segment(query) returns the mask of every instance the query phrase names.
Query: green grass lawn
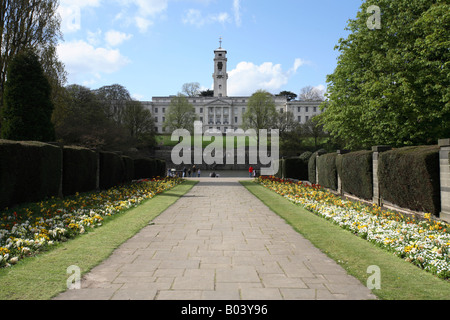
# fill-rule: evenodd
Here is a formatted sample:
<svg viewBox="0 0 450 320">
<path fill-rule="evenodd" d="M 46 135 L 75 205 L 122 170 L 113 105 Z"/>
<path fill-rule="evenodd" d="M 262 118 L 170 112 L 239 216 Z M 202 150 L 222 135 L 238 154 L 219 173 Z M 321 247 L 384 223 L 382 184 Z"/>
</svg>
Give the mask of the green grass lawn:
<svg viewBox="0 0 450 320">
<path fill-rule="evenodd" d="M 450 300 L 450 282 L 438 278 L 364 240 L 322 218 L 317 216 L 268 189 L 251 181 L 243 181 L 242 184 L 272 210 L 283 218 L 296 230 L 306 238 L 315 246 L 341 265 L 349 274 L 357 278 L 365 285 L 370 275 L 367 271 L 368 266 L 377 265 L 381 271 L 381 289 L 372 291 L 381 299 L 388 300 Z"/>
<path fill-rule="evenodd" d="M 42 253 L 34 257 L 29 257 L 21 261 L 13 267 L 0 270 L 0 300 L 48 300 L 67 289 L 66 281 L 70 275 L 67 272 L 67 268 L 72 265 L 79 266 L 83 275 L 106 259 L 119 246 L 134 235 L 191 189 L 198 182 L 192 181 L 187 181 L 175 187 L 146 201 L 142 204 L 118 215 L 106 219 L 101 227 L 56 246 L 47 252 Z"/>
</svg>

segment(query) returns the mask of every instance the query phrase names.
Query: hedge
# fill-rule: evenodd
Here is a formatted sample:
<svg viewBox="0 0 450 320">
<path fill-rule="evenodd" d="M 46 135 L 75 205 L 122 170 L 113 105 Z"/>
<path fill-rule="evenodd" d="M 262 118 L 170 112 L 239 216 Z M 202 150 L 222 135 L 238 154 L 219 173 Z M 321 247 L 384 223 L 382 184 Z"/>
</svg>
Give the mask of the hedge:
<svg viewBox="0 0 450 320">
<path fill-rule="evenodd" d="M 308 163 L 308 181 L 313 184 L 317 184 L 316 177 L 316 159 L 317 155 L 321 155 L 326 153 L 326 151 L 322 149 L 313 153 L 310 157 Z"/>
<path fill-rule="evenodd" d="M 308 180 L 308 164 L 309 160 L 312 155 L 312 152 L 304 152 L 301 156 L 297 157 L 288 158 L 284 160 L 284 164 L 283 171 L 286 178 L 296 179 L 301 180 Z"/>
<path fill-rule="evenodd" d="M 99 156 L 100 169 L 99 178 L 99 188 L 103 190 L 111 188 L 120 184 L 124 183 L 125 170 L 125 166 L 121 156 L 115 153 L 103 151 L 99 151 Z"/>
<path fill-rule="evenodd" d="M 121 158 L 123 162 L 124 166 L 124 176 L 123 181 L 124 183 L 131 182 L 134 178 L 134 162 L 132 158 L 127 156 L 122 156 Z"/>
<path fill-rule="evenodd" d="M 97 154 L 96 152 L 85 148 L 72 146 L 65 146 L 63 149 L 63 195 L 65 196 L 72 195 L 78 192 L 88 192 L 96 189 L 97 185 L 97 173 L 98 167 Z"/>
<path fill-rule="evenodd" d="M 333 190 L 337 190 L 337 172 L 336 163 L 337 153 L 331 153 L 325 154 L 320 156 L 317 160 L 318 180 L 318 184 L 322 186 Z"/>
<path fill-rule="evenodd" d="M 420 147 L 406 147 L 381 153 L 379 158 L 378 173 L 380 188 L 380 194 L 383 199 L 393 204 L 416 211 L 430 213 L 438 215 L 440 211 L 440 180 L 439 157 L 439 146 L 422 146 Z"/>
<path fill-rule="evenodd" d="M 0 208 L 10 207 L 21 203 L 30 202 L 37 202 L 55 196 L 59 196 L 61 183 L 62 165 L 62 151 L 60 147 L 54 146 L 39 142 L 20 142 L 0 140 Z"/>
<path fill-rule="evenodd" d="M 159 176 L 162 177 L 166 176 L 166 164 L 164 160 L 148 158 L 143 158 L 139 159 L 134 159 L 134 180 L 142 179 L 151 178 Z"/>
<path fill-rule="evenodd" d="M 373 200 L 373 151 L 358 151 L 338 156 L 336 160 L 336 165 L 339 176 L 341 180 L 341 184 L 343 191 L 366 200 Z"/>
</svg>

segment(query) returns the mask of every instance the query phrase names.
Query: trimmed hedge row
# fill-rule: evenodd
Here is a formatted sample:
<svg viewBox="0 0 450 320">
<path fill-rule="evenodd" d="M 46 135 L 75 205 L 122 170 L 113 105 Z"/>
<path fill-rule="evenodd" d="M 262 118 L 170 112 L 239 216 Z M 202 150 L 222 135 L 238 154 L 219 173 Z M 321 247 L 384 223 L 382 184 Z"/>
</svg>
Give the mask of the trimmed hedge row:
<svg viewBox="0 0 450 320">
<path fill-rule="evenodd" d="M 359 151 L 337 156 L 336 163 L 337 171 L 341 180 L 341 186 L 343 191 L 366 200 L 372 200 L 373 196 L 373 151 Z"/>
<path fill-rule="evenodd" d="M 36 142 L 17 142 L 4 140 L 0 140 L 0 208 L 8 207 L 27 202 L 34 202 L 49 197 L 58 196 L 60 191 L 62 168 L 62 153 L 61 148 L 47 144 Z"/>
<path fill-rule="evenodd" d="M 325 154 L 319 157 L 316 161 L 317 161 L 318 178 L 318 184 L 322 186 L 333 190 L 337 190 L 338 185 L 337 180 L 337 172 L 336 163 L 337 153 L 328 153 L 330 154 Z"/>
<path fill-rule="evenodd" d="M 98 152 L 83 148 L 70 146 L 61 147 L 39 142 L 20 142 L 0 140 L 0 209 L 24 203 L 40 201 L 50 197 L 67 196 L 80 192 L 87 192 L 99 189 L 107 189 L 125 183 L 130 182 L 134 179 L 151 178 L 158 176 L 165 177 L 166 167 L 165 161 L 157 159 L 144 159 L 134 160 L 129 157 L 119 155 L 115 153 L 102 151 Z"/>
<path fill-rule="evenodd" d="M 86 192 L 94 190 L 97 188 L 97 176 L 98 164 L 96 152 L 91 150 L 79 147 L 69 147 L 65 146 L 63 149 L 63 187 L 62 191 L 63 195 L 72 195 L 78 192 Z"/>
<path fill-rule="evenodd" d="M 145 158 L 140 159 L 134 159 L 134 179 L 139 179 L 157 177 L 157 176 L 161 177 L 166 176 L 166 165 L 165 160 Z"/>
<path fill-rule="evenodd" d="M 406 147 L 381 153 L 379 158 L 378 171 L 378 175 L 380 183 L 380 193 L 383 199 L 398 206 L 416 211 L 426 212 L 438 215 L 440 211 L 440 180 L 439 157 L 439 146 L 422 146 L 420 147 Z"/>
</svg>

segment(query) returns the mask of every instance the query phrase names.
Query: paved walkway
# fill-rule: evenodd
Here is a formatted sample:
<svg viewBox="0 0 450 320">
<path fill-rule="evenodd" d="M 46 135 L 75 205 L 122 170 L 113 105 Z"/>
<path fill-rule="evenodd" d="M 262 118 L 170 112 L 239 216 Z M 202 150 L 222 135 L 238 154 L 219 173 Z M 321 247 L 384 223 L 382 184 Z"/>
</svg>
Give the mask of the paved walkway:
<svg viewBox="0 0 450 320">
<path fill-rule="evenodd" d="M 68 290 L 55 299 L 81 299 L 85 300 L 124 299 L 142 300 L 149 299 L 173 300 L 177 299 L 190 300 L 200 299 L 212 300 L 331 299 L 377 299 L 364 285 L 346 273 L 343 269 L 295 231 L 282 219 L 238 183 L 239 179 L 211 178 L 201 178 L 200 183 L 135 236 L 121 246 L 105 261 L 83 277 L 80 290 Z"/>
</svg>

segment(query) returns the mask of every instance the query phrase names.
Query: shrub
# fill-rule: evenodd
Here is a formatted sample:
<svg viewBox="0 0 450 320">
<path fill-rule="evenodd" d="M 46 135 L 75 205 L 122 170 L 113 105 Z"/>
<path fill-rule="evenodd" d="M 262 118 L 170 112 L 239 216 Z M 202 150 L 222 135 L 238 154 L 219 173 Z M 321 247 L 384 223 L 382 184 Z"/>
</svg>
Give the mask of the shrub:
<svg viewBox="0 0 450 320">
<path fill-rule="evenodd" d="M 337 174 L 336 161 L 337 153 L 331 153 L 325 154 L 320 156 L 317 160 L 318 180 L 318 184 L 322 186 L 333 190 L 337 190 Z"/>
<path fill-rule="evenodd" d="M 140 158 L 142 159 L 134 159 L 134 179 L 137 180 L 142 179 L 151 178 L 156 176 L 158 171 L 156 159 L 144 158 Z"/>
<path fill-rule="evenodd" d="M 123 182 L 127 183 L 132 181 L 134 177 L 134 162 L 132 158 L 127 156 L 122 156 L 122 160 L 124 165 L 124 175 Z"/>
<path fill-rule="evenodd" d="M 125 171 L 124 164 L 120 155 L 110 152 L 101 151 L 99 154 L 100 171 L 99 178 L 99 188 L 103 190 L 108 189 L 123 183 L 124 181 L 124 173 Z"/>
<path fill-rule="evenodd" d="M 440 211 L 440 191 L 439 146 L 422 146 L 420 147 L 406 147 L 381 153 L 379 160 L 378 173 L 381 197 L 385 200 L 393 204 L 416 211 L 430 213 L 438 215 Z"/>
<path fill-rule="evenodd" d="M 50 197 L 59 195 L 61 182 L 62 154 L 61 148 L 40 142 L 16 142 L 4 140 L 0 140 L 0 208 L 8 207 L 23 203 L 40 201 Z"/>
<path fill-rule="evenodd" d="M 373 196 L 373 166 L 372 159 L 373 151 L 359 151 L 350 153 L 337 157 L 336 165 L 341 181 L 343 191 L 363 199 L 372 200 Z"/>
<path fill-rule="evenodd" d="M 91 150 L 79 147 L 69 147 L 67 146 L 63 148 L 63 196 L 72 195 L 78 192 L 88 192 L 96 189 L 98 164 L 97 153 Z"/>
<path fill-rule="evenodd" d="M 325 154 L 327 152 L 323 149 L 320 149 L 312 154 L 309 159 L 308 164 L 308 181 L 313 184 L 317 184 L 316 177 L 316 159 L 317 155 Z"/>
<path fill-rule="evenodd" d="M 274 176 L 278 178 L 284 178 L 284 163 L 285 163 L 284 159 L 280 159 L 275 161 L 278 161 L 278 171 Z"/>
<path fill-rule="evenodd" d="M 289 158 L 285 159 L 284 163 L 284 167 L 285 177 L 288 178 L 296 179 L 301 180 L 308 180 L 308 165 L 309 157 L 313 154 L 309 151 L 309 155 L 304 153 L 304 156 Z"/>
</svg>

